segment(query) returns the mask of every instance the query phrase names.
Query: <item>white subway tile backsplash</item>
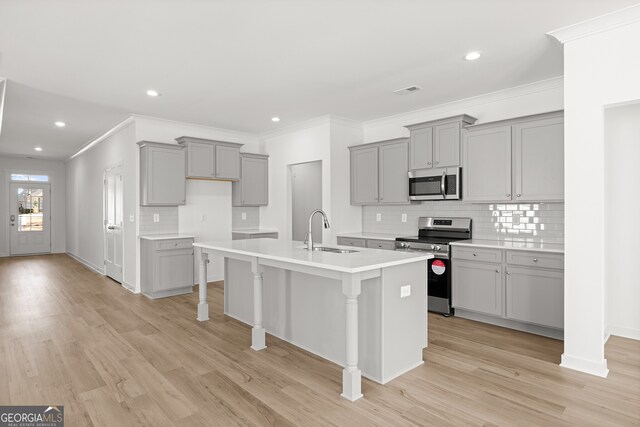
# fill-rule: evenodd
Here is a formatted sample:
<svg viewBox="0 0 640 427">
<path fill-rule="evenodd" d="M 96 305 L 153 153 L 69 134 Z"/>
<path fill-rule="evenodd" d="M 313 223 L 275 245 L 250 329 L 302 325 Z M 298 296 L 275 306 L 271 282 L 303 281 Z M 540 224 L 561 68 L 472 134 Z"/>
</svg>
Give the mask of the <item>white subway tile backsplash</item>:
<svg viewBox="0 0 640 427">
<path fill-rule="evenodd" d="M 178 233 L 178 226 L 179 222 L 178 217 L 178 207 L 161 207 L 141 206 L 139 222 L 141 235 Z M 159 214 L 159 222 L 154 222 L 154 214 Z"/>
<path fill-rule="evenodd" d="M 362 211 L 363 221 L 363 232 L 370 232 L 403 235 L 414 235 L 417 231 L 418 218 L 422 216 L 436 216 L 469 217 L 473 219 L 473 237 L 478 239 L 515 238 L 522 238 L 530 240 L 542 240 L 554 243 L 562 243 L 564 239 L 564 203 L 505 203 L 471 204 L 458 201 L 429 201 L 416 204 L 397 206 L 365 206 Z M 407 221 L 402 223 L 401 218 L 402 213 L 407 213 Z M 376 221 L 376 213 L 382 213 L 382 221 Z"/>
<path fill-rule="evenodd" d="M 259 207 L 232 207 L 232 226 L 233 230 L 254 229 L 258 229 L 260 225 L 259 212 Z M 242 220 L 242 213 L 246 213 L 246 219 Z"/>
</svg>

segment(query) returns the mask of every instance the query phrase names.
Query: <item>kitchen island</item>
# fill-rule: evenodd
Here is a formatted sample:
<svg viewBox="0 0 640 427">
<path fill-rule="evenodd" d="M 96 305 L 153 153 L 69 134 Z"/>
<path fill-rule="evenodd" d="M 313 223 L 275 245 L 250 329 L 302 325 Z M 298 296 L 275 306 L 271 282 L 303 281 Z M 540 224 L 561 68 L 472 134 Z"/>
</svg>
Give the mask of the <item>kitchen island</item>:
<svg viewBox="0 0 640 427">
<path fill-rule="evenodd" d="M 344 367 L 342 378 L 342 397 L 354 401 L 361 397 L 361 375 L 382 384 L 422 364 L 422 350 L 427 344 L 426 306 L 427 262 L 433 255 L 372 249 L 331 246 L 334 251 L 308 251 L 302 242 L 268 239 L 194 243 L 200 262 L 199 298 L 197 320 L 208 321 L 206 270 L 209 256 L 225 257 L 225 314 L 253 326 L 251 349 L 258 351 L 266 348 L 265 332 L 282 339 Z"/>
</svg>

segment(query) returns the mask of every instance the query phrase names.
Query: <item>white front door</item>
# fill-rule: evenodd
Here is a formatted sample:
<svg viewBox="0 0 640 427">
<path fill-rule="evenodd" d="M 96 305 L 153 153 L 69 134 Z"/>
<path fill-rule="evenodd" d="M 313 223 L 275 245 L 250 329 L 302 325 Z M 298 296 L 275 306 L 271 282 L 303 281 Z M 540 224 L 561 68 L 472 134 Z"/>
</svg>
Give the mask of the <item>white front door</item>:
<svg viewBox="0 0 640 427">
<path fill-rule="evenodd" d="M 123 272 L 122 268 L 123 256 L 123 241 L 122 237 L 123 215 L 123 185 L 121 167 L 116 167 L 105 171 L 104 190 L 104 230 L 105 252 L 105 271 L 106 275 L 122 284 L 123 278 Z"/>
<path fill-rule="evenodd" d="M 11 234 L 10 245 L 10 255 L 16 255 L 47 253 L 51 252 L 50 207 L 50 185 L 45 183 L 11 183 L 10 188 L 10 214 L 9 214 Z"/>
</svg>

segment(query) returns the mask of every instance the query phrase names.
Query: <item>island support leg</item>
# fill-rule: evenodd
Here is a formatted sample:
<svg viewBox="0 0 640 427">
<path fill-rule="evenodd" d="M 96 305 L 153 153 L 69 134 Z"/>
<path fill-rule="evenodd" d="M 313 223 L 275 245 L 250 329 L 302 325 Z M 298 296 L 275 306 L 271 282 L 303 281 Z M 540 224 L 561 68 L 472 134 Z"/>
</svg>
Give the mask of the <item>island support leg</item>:
<svg viewBox="0 0 640 427">
<path fill-rule="evenodd" d="M 251 348 L 257 351 L 266 348 L 265 339 L 265 330 L 262 323 L 263 319 L 263 272 L 262 267 L 258 264 L 258 260 L 256 259 L 251 262 L 253 277 L 254 275 L 254 302 L 253 300 L 254 308 L 254 325 L 252 329 L 252 343 Z"/>
<path fill-rule="evenodd" d="M 206 254 L 201 248 L 199 254 L 199 302 L 197 312 L 197 320 L 201 321 L 205 321 L 209 320 L 209 307 L 207 301 L 207 264 L 209 261 L 207 252 Z"/>
<path fill-rule="evenodd" d="M 346 365 L 343 371 L 343 390 L 341 396 L 351 401 L 358 400 L 363 396 L 361 392 L 361 372 L 358 366 L 358 302 L 357 298 L 361 291 L 361 282 L 360 273 L 354 274 L 344 274 L 342 281 L 342 289 L 346 299 Z"/>
</svg>

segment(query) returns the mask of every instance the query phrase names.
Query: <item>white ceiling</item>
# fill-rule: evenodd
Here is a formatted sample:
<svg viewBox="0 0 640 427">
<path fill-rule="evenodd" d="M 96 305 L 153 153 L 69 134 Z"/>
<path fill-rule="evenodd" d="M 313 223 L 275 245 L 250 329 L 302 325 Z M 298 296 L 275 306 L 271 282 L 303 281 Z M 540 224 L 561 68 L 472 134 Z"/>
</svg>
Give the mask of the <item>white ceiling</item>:
<svg viewBox="0 0 640 427">
<path fill-rule="evenodd" d="M 544 35 L 549 31 L 634 4 L 638 0 L 315 0 L 106 0 L 0 0 L 0 77 L 8 78 L 0 153 L 61 158 L 71 155 L 77 148 L 132 113 L 250 132 L 262 132 L 330 113 L 358 120 L 369 120 L 562 75 L 562 47 Z M 402 97 L 391 91 L 415 84 L 425 89 Z M 479 61 L 467 62 L 461 58 L 472 49 L 485 53 Z M 153 87 L 164 95 L 150 99 L 144 92 Z M 68 123 L 63 130 L 52 125 L 57 119 Z M 283 119 L 278 125 L 269 120 L 275 114 Z M 32 149 L 38 144 L 46 149 L 38 155 Z"/>
</svg>

